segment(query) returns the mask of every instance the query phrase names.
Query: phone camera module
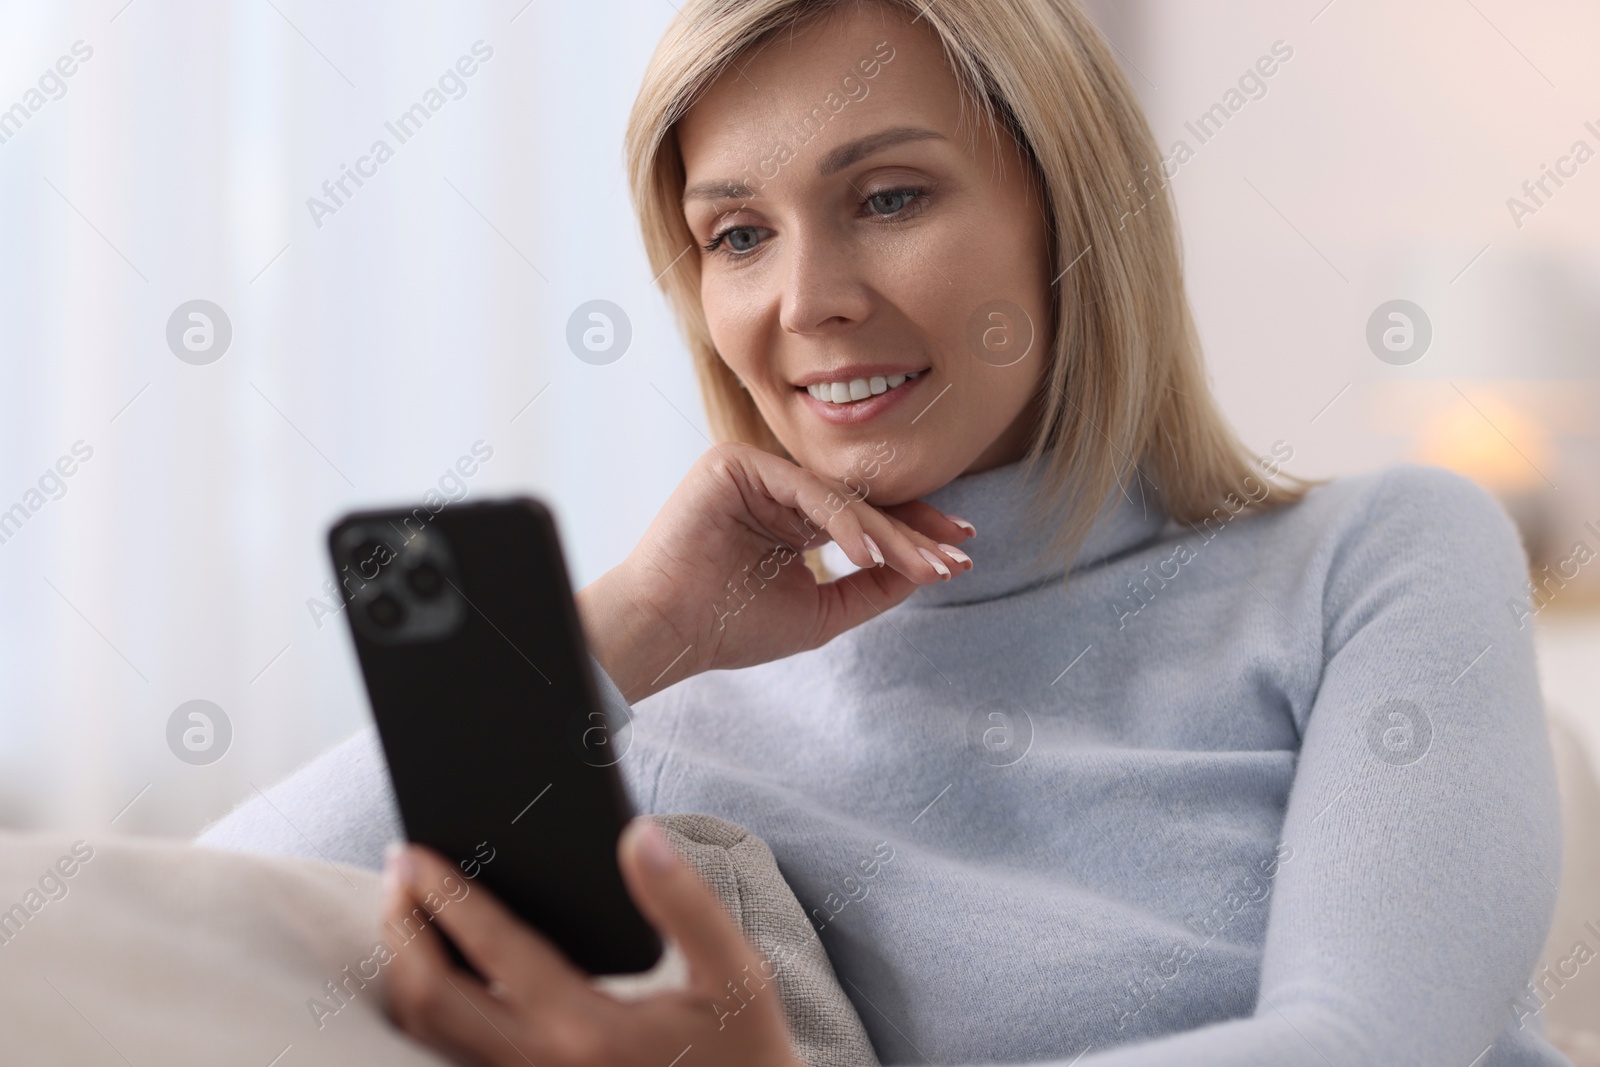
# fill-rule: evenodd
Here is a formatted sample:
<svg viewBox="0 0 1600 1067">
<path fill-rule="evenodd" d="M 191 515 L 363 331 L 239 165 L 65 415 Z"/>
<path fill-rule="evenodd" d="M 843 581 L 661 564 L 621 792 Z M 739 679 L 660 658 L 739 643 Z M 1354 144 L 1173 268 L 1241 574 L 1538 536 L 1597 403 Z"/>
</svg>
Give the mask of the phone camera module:
<svg viewBox="0 0 1600 1067">
<path fill-rule="evenodd" d="M 441 529 L 418 529 L 414 515 L 395 514 L 353 523 L 339 531 L 333 555 L 339 563 L 339 580 L 351 609 L 351 620 L 365 638 L 388 646 L 440 640 L 457 631 L 466 620 L 466 603 L 454 587 L 456 568 L 453 552 Z"/>
</svg>

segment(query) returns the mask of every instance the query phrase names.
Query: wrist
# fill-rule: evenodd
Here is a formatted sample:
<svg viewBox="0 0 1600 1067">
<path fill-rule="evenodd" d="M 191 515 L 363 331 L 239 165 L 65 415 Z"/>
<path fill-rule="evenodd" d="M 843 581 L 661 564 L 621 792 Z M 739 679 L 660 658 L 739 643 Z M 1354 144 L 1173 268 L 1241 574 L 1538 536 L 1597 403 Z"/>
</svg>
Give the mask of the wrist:
<svg viewBox="0 0 1600 1067">
<path fill-rule="evenodd" d="M 655 611 L 637 601 L 633 595 L 636 584 L 630 578 L 624 562 L 575 594 L 575 602 L 590 652 L 631 704 L 692 673 L 686 655 L 674 662 L 685 650 L 686 640 L 680 641 L 674 629 Z"/>
</svg>

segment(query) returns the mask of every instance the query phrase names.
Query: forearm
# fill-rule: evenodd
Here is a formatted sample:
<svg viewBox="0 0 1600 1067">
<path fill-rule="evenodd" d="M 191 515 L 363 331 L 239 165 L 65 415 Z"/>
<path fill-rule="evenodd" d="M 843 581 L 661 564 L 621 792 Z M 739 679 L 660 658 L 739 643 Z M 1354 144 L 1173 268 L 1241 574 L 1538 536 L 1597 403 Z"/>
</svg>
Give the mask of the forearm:
<svg viewBox="0 0 1600 1067">
<path fill-rule="evenodd" d="M 196 845 L 233 851 L 291 855 L 380 869 L 386 844 L 404 837 L 383 753 L 374 728 L 368 726 L 264 792 L 254 791 L 223 818 L 205 828 L 195 840 Z"/>
</svg>

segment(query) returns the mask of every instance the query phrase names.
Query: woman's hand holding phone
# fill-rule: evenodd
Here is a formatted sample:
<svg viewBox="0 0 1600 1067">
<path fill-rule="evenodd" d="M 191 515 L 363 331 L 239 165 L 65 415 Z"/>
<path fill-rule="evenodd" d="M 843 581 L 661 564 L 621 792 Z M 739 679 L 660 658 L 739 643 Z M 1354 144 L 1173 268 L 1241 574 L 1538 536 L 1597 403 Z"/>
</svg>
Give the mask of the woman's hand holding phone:
<svg viewBox="0 0 1600 1067">
<path fill-rule="evenodd" d="M 971 569 L 971 559 L 954 547 L 974 534 L 972 528 L 917 500 L 878 509 L 863 498 L 862 487 L 820 476 L 784 459 L 747 445 L 727 443 L 709 449 L 685 477 L 627 559 L 577 594 L 576 599 L 592 653 L 631 703 L 700 671 L 752 666 L 818 647 L 907 598 L 919 585 L 948 580 Z M 831 582 L 818 582 L 799 553 L 831 539 L 861 571 Z"/>
<path fill-rule="evenodd" d="M 551 944 L 480 887 L 430 913 L 425 904 L 456 871 L 432 850 L 410 845 L 391 857 L 386 876 L 385 920 L 391 928 L 403 928 L 408 920 L 421 932 L 396 949 L 386 968 L 389 1011 L 401 1028 L 459 1063 L 520 1067 L 532 1062 L 544 1067 L 642 1067 L 728 1065 L 743 1067 L 796 1067 L 772 969 L 748 943 L 707 886 L 673 852 L 658 828 L 636 819 L 619 843 L 619 862 L 630 893 L 649 922 L 681 949 L 689 971 L 688 987 L 624 1003 L 600 991 Z M 452 964 L 433 925 L 436 921 L 488 983 Z M 737 1011 L 717 1006 L 730 1003 L 729 982 L 744 991 Z"/>
</svg>

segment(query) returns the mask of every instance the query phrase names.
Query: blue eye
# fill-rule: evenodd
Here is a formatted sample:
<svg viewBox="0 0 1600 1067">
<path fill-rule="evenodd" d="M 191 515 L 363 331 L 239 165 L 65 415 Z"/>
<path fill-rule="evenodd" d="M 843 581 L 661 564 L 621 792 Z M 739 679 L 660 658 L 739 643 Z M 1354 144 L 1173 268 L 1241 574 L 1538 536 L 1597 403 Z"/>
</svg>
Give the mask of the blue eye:
<svg viewBox="0 0 1600 1067">
<path fill-rule="evenodd" d="M 752 249 L 759 242 L 754 229 L 747 227 L 739 227 L 726 232 L 724 236 L 730 249 L 736 252 L 746 252 Z"/>
<path fill-rule="evenodd" d="M 913 189 L 898 189 L 872 194 L 865 199 L 866 206 L 875 214 L 886 216 L 897 214 L 920 196 L 920 191 Z"/>
<path fill-rule="evenodd" d="M 747 254 L 759 244 L 759 232 L 757 227 L 741 226 L 727 229 L 715 234 L 703 247 L 708 252 L 721 252 L 738 256 Z"/>
</svg>

